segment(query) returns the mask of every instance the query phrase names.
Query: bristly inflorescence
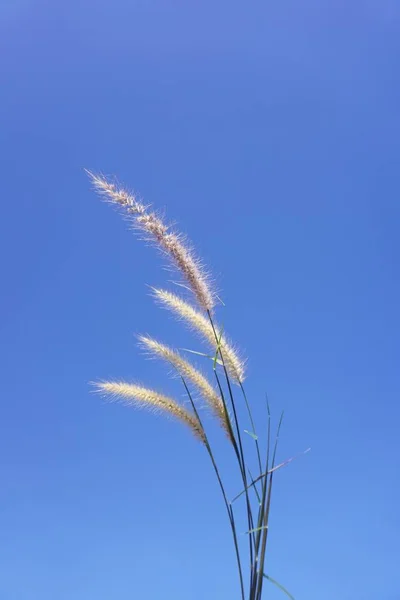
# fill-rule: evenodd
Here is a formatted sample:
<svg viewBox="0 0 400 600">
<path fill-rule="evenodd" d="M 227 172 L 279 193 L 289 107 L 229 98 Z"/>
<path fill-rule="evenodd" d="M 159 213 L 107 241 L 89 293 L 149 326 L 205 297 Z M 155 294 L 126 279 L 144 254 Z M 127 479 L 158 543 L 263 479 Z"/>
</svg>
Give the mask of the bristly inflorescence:
<svg viewBox="0 0 400 600">
<path fill-rule="evenodd" d="M 232 436 L 232 427 L 230 423 L 230 418 L 220 396 L 207 379 L 201 372 L 188 361 L 182 357 L 180 353 L 150 337 L 141 335 L 139 338 L 140 344 L 151 354 L 165 361 L 174 367 L 179 374 L 186 380 L 192 384 L 206 402 L 208 406 L 218 419 L 222 427 L 226 432 L 230 439 Z"/>
<path fill-rule="evenodd" d="M 204 315 L 187 302 L 175 294 L 165 290 L 157 289 L 153 288 L 153 294 L 156 300 L 179 318 L 196 333 L 206 340 L 213 350 L 217 349 L 229 374 L 236 383 L 242 383 L 245 378 L 245 365 L 238 353 L 231 343 L 226 337 L 221 328 L 217 324 L 212 325 L 211 321 Z"/>
<path fill-rule="evenodd" d="M 125 190 L 110 182 L 105 178 L 87 171 L 96 190 L 109 201 L 122 208 L 133 218 L 136 228 L 148 235 L 155 243 L 158 248 L 165 254 L 180 273 L 193 293 L 200 307 L 206 311 L 212 311 L 215 304 L 215 295 L 212 290 L 206 273 L 198 259 L 182 236 L 174 232 L 169 231 L 169 227 L 156 213 L 151 211 L 131 194 Z"/>
<path fill-rule="evenodd" d="M 189 427 L 195 436 L 204 443 L 206 442 L 204 431 L 198 418 L 171 398 L 154 390 L 137 385 L 124 382 L 99 382 L 93 384 L 96 390 L 111 398 L 117 398 L 129 405 L 134 405 L 138 407 L 144 407 L 155 412 L 161 411 L 174 418 L 179 420 Z"/>
</svg>

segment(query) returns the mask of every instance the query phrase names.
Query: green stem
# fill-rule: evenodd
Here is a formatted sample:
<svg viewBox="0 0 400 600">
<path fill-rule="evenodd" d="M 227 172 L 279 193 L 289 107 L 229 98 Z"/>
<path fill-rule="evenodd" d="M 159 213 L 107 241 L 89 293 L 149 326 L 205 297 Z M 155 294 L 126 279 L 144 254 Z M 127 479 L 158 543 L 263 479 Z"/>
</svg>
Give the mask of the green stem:
<svg viewBox="0 0 400 600">
<path fill-rule="evenodd" d="M 264 579 L 264 567 L 266 550 L 269 528 L 269 517 L 271 501 L 273 477 L 274 475 L 274 469 L 279 438 L 283 418 L 283 414 L 282 412 L 277 430 L 271 466 L 271 471 L 269 479 L 268 494 L 264 517 L 264 524 L 265 528 L 263 531 L 261 552 L 259 566 L 257 572 L 257 584 L 255 600 L 261 600 L 262 591 Z"/>
<path fill-rule="evenodd" d="M 237 434 L 238 452 L 237 456 L 243 482 L 245 488 L 247 513 L 249 531 L 253 531 L 254 527 L 251 504 L 249 499 L 245 460 L 237 412 L 229 376 L 224 360 L 223 354 L 221 350 L 219 337 L 218 337 L 212 317 L 211 313 L 208 309 L 207 313 L 214 333 L 217 346 L 217 354 L 219 351 L 224 371 L 229 394 L 233 412 L 236 431 Z M 254 546 L 255 540 L 254 533 L 250 533 L 249 536 L 250 573 L 250 588 L 252 588 L 255 575 L 256 577 L 254 559 Z M 222 388 L 215 369 L 217 379 L 220 390 L 223 396 Z"/>
<path fill-rule="evenodd" d="M 239 575 L 242 600 L 245 600 L 244 582 L 239 548 L 236 527 L 233 510 L 227 498 L 226 492 L 213 454 L 203 425 L 196 407 L 189 389 L 184 378 L 181 375 L 181 378 L 195 414 L 204 433 L 205 444 L 213 466 L 221 491 L 226 509 L 227 511 L 233 537 Z"/>
</svg>

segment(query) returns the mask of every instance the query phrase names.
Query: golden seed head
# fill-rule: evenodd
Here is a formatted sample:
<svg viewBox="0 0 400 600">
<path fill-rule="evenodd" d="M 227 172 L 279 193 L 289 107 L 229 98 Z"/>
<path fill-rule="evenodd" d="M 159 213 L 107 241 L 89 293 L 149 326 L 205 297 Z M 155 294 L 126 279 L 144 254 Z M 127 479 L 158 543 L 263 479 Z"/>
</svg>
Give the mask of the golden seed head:
<svg viewBox="0 0 400 600">
<path fill-rule="evenodd" d="M 155 412 L 161 411 L 179 420 L 188 426 L 197 438 L 206 443 L 205 433 L 198 419 L 195 415 L 184 408 L 174 400 L 154 390 L 137 385 L 124 382 L 100 382 L 94 384 L 96 390 L 103 393 L 110 398 L 119 398 L 127 404 L 147 408 Z"/>
<path fill-rule="evenodd" d="M 152 338 L 145 336 L 139 336 L 139 340 L 142 346 L 156 356 L 173 365 L 181 376 L 192 383 L 200 393 L 219 420 L 221 425 L 231 440 L 231 433 L 232 429 L 230 425 L 229 416 L 226 411 L 224 404 L 220 396 L 202 373 L 176 351 Z"/>
<path fill-rule="evenodd" d="M 196 298 L 201 308 L 206 311 L 212 311 L 215 304 L 215 298 L 210 286 L 208 278 L 199 260 L 194 254 L 186 240 L 181 236 L 173 232 L 169 232 L 169 228 L 155 212 L 151 212 L 132 195 L 125 190 L 110 182 L 102 176 L 87 171 L 97 191 L 111 202 L 125 209 L 134 220 L 136 228 L 148 235 L 154 241 L 156 245 L 169 259 L 181 274 Z"/>
<path fill-rule="evenodd" d="M 209 319 L 191 305 L 176 295 L 167 291 L 158 289 L 153 289 L 153 293 L 156 299 L 164 306 L 170 310 L 187 324 L 204 339 L 210 344 L 214 351 L 219 347 L 219 353 L 229 374 L 236 383 L 243 383 L 245 376 L 245 367 L 244 363 L 233 346 L 221 332 L 222 330 L 215 324 L 215 332 Z"/>
</svg>

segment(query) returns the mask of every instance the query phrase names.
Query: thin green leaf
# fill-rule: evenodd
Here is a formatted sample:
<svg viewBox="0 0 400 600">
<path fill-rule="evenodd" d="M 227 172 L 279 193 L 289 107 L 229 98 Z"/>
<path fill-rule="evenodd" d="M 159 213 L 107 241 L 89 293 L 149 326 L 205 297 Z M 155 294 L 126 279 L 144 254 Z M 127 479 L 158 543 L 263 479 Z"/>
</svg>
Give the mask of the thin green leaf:
<svg viewBox="0 0 400 600">
<path fill-rule="evenodd" d="M 258 440 L 258 436 L 254 433 L 247 430 L 245 430 L 243 431 L 255 440 L 255 441 Z"/>
<path fill-rule="evenodd" d="M 257 433 L 252 413 L 250 405 L 248 401 L 246 393 L 242 383 L 240 383 L 240 387 L 244 398 L 253 433 L 256 437 L 257 436 L 255 439 L 255 443 L 259 470 L 260 474 L 262 471 L 262 465 L 261 456 L 258 439 Z"/>
<path fill-rule="evenodd" d="M 273 468 L 274 470 L 277 450 L 279 440 L 280 432 L 283 420 L 284 415 L 284 411 L 282 411 L 278 425 L 275 440 L 274 450 L 272 459 L 271 472 Z"/>
<path fill-rule="evenodd" d="M 209 355 L 205 353 L 185 348 L 181 348 L 182 351 L 201 356 L 209 359 L 210 360 L 215 361 L 215 356 L 213 355 Z M 217 359 L 217 363 L 222 366 L 223 364 L 221 360 L 219 359 Z"/>
<path fill-rule="evenodd" d="M 277 587 L 283 592 L 287 595 L 290 600 L 295 600 L 295 598 L 290 594 L 286 588 L 274 579 L 268 575 L 264 573 L 263 576 L 267 579 Z"/>
<path fill-rule="evenodd" d="M 246 489 L 243 490 L 238 494 L 231 500 L 231 504 L 232 504 L 247 491 L 252 487 L 259 481 L 264 477 L 265 477 L 265 473 L 264 473 L 252 481 L 252 483 L 248 485 Z"/>
<path fill-rule="evenodd" d="M 269 475 L 282 468 L 286 466 L 299 457 L 308 453 L 312 449 L 308 447 L 305 451 L 286 460 L 270 469 L 266 474 Z M 246 489 L 248 490 L 265 477 L 265 473 L 261 474 L 261 475 L 254 479 L 251 476 L 252 483 L 248 485 Z M 246 490 L 243 490 L 235 496 L 231 501 L 231 504 L 244 494 Z M 245 430 L 245 432 L 251 434 Z"/>
<path fill-rule="evenodd" d="M 253 477 L 251 471 L 250 473 L 250 469 L 248 469 L 248 471 L 250 478 L 254 487 L 255 494 L 256 494 L 259 505 L 261 505 L 261 498 L 259 493 L 257 489 L 256 482 Z"/>
<path fill-rule="evenodd" d="M 214 360 L 214 371 L 217 363 L 220 364 L 222 363 L 219 363 L 218 362 L 218 355 L 222 353 L 220 351 L 221 347 L 221 343 L 223 332 L 223 328 L 221 328 L 221 330 L 217 339 L 217 343 L 215 355 Z M 222 356 L 221 359 L 222 361 Z M 223 365 L 223 360 L 222 362 Z"/>
<path fill-rule="evenodd" d="M 264 529 L 268 529 L 268 525 L 263 525 L 265 526 L 258 527 L 250 530 L 245 533 L 247 534 L 251 534 Z"/>
<path fill-rule="evenodd" d="M 294 456 L 284 461 L 276 466 L 272 468 L 268 471 L 268 475 L 287 465 L 297 458 L 308 453 L 311 449 L 312 448 L 307 448 L 306 450 L 301 453 Z"/>
</svg>

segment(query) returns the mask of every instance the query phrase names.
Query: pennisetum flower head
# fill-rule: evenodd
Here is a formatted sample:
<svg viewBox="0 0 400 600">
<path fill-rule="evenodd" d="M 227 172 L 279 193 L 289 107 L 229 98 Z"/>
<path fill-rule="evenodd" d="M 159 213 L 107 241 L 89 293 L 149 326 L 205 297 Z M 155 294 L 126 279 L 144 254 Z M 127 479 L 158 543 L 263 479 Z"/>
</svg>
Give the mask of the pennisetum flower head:
<svg viewBox="0 0 400 600">
<path fill-rule="evenodd" d="M 216 324 L 213 325 L 209 319 L 191 305 L 176 295 L 165 290 L 157 289 L 153 289 L 154 297 L 165 307 L 173 312 L 176 316 L 182 320 L 193 330 L 209 343 L 214 352 L 218 346 L 218 351 L 229 374 L 236 383 L 243 383 L 245 376 L 245 367 L 244 363 L 233 346 L 222 332 L 221 328 Z"/>
<path fill-rule="evenodd" d="M 141 335 L 139 338 L 140 344 L 153 355 L 171 364 L 184 379 L 190 381 L 202 396 L 219 421 L 231 441 L 232 441 L 232 429 L 226 407 L 223 402 L 220 396 L 202 373 L 189 362 L 182 357 L 178 352 L 150 337 Z"/>
<path fill-rule="evenodd" d="M 202 266 L 200 261 L 196 256 L 183 236 L 169 230 L 169 226 L 154 212 L 150 211 L 147 207 L 138 201 L 132 194 L 112 183 L 102 176 L 87 171 L 96 190 L 110 202 L 124 209 L 133 220 L 136 228 L 145 233 L 168 258 L 181 274 L 190 289 L 193 293 L 200 307 L 205 311 L 212 311 L 215 304 L 215 296 L 210 287 L 209 279 Z"/>
<path fill-rule="evenodd" d="M 202 442 L 206 444 L 206 439 L 204 431 L 198 418 L 171 398 L 151 389 L 141 386 L 124 382 L 99 382 L 93 384 L 96 390 L 101 393 L 110 398 L 117 398 L 129 405 L 133 405 L 139 407 L 144 407 L 154 412 L 162 411 L 167 415 L 179 420 L 189 427 L 194 435 Z"/>
</svg>

